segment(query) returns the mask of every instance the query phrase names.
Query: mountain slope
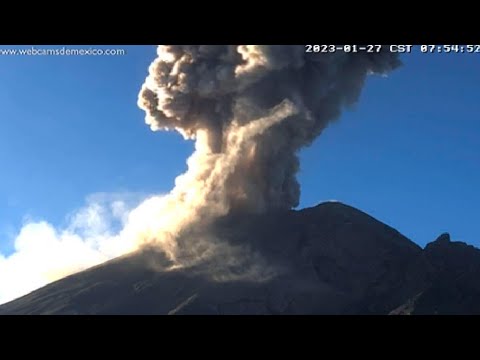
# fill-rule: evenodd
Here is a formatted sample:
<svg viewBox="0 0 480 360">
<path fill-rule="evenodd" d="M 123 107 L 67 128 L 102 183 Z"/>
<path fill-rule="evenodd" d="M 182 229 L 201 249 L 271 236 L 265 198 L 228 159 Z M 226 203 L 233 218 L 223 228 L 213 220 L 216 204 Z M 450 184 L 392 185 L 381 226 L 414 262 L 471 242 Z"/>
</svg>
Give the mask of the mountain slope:
<svg viewBox="0 0 480 360">
<path fill-rule="evenodd" d="M 461 242 L 451 242 L 449 234 L 443 234 L 434 242 L 427 245 L 424 252 L 426 257 L 434 270 L 431 276 L 431 280 L 426 288 L 419 294 L 392 312 L 392 314 L 421 314 L 425 315 L 444 314 L 480 314 L 480 250 Z"/>
<path fill-rule="evenodd" d="M 165 270 L 172 264 L 154 249 L 146 249 L 117 259 L 63 279 L 7 304 L 0 306 L 0 314 L 341 314 L 480 313 L 480 273 L 480 250 L 454 243 L 444 236 L 423 250 L 397 231 L 358 210 L 343 204 L 330 202 L 306 210 L 254 215 L 233 215 L 220 219 L 205 232 L 236 248 L 249 248 L 248 254 L 259 254 L 261 261 L 252 256 L 249 263 L 255 263 L 254 272 L 232 257 L 220 256 L 185 268 Z M 264 264 L 275 271 L 271 277 L 258 278 Z"/>
</svg>

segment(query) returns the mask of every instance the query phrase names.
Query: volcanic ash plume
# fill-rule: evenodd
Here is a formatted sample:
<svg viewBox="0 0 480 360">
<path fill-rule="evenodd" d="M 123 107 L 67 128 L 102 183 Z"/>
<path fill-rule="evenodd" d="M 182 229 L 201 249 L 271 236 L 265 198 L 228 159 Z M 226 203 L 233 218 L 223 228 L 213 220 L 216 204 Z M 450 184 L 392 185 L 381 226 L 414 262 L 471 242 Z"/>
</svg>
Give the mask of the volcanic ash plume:
<svg viewBox="0 0 480 360">
<path fill-rule="evenodd" d="M 303 46 L 209 45 L 158 46 L 158 56 L 153 63 L 139 97 L 139 106 L 147 112 L 146 121 L 153 130 L 175 130 L 196 142 L 196 149 L 188 161 L 188 171 L 176 179 L 176 186 L 169 195 L 150 197 L 136 207 L 123 196 L 110 198 L 102 195 L 89 200 L 86 208 L 77 212 L 67 221 L 68 227 L 57 229 L 45 221 L 27 223 L 15 239 L 16 252 L 5 258 L 0 252 L 0 274 L 10 274 L 0 277 L 0 304 L 62 277 L 135 250 L 144 243 L 157 245 L 167 256 L 169 261 L 151 265 L 160 271 L 186 267 L 215 281 L 245 280 L 259 282 L 275 276 L 282 270 L 252 244 L 233 241 L 239 228 L 230 233 L 210 227 L 212 219 L 229 213 L 258 212 L 291 209 L 299 204 L 299 186 L 295 176 L 299 166 L 297 155 L 299 149 L 311 143 L 331 121 L 339 117 L 342 108 L 354 103 L 358 99 L 367 74 L 374 73 L 385 74 L 399 65 L 398 57 L 386 51 L 376 54 L 306 54 Z"/>
<path fill-rule="evenodd" d="M 186 138 L 196 140 L 196 150 L 188 161 L 188 171 L 177 178 L 174 190 L 154 206 L 159 215 L 149 226 L 149 233 L 144 235 L 165 244 L 167 251 L 174 257 L 176 251 L 174 242 L 166 240 L 168 231 L 173 236 L 187 225 L 200 219 L 209 219 L 234 211 L 262 212 L 274 209 L 289 209 L 298 206 L 300 191 L 296 176 L 299 167 L 298 150 L 310 144 L 330 122 L 338 118 L 342 108 L 357 102 L 367 74 L 386 74 L 401 64 L 398 57 L 384 49 L 377 54 L 349 53 L 318 54 L 306 53 L 304 45 L 162 45 L 157 48 L 158 56 L 150 66 L 148 76 L 139 95 L 139 106 L 146 111 L 146 123 L 154 130 L 176 130 Z"/>
</svg>

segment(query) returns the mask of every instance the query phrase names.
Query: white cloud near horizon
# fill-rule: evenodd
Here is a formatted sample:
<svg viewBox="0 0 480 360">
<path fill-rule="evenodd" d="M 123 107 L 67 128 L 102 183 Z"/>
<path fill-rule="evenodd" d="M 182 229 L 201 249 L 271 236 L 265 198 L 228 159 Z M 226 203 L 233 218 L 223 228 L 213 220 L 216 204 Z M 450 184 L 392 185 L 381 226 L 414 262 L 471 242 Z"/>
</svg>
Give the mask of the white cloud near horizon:
<svg viewBox="0 0 480 360">
<path fill-rule="evenodd" d="M 137 245 L 136 239 L 124 232 L 134 209 L 147 196 L 131 193 L 118 193 L 114 194 L 98 193 L 87 197 L 85 206 L 67 215 L 65 226 L 56 227 L 46 221 L 37 221 L 27 220 L 15 237 L 14 244 L 14 252 L 7 256 L 0 253 L 0 305 L 24 295 L 45 285 L 69 275 L 104 262 L 134 250 Z"/>
</svg>

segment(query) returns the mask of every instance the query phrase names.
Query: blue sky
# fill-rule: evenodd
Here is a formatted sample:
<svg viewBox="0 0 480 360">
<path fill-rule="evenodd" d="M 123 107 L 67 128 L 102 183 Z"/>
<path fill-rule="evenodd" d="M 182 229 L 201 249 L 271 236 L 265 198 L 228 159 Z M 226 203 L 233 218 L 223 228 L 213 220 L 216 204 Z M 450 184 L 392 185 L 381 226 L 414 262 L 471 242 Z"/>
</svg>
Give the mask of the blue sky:
<svg viewBox="0 0 480 360">
<path fill-rule="evenodd" d="M 12 251 L 15 236 L 26 221 L 45 219 L 55 226 L 63 225 L 66 214 L 83 205 L 87 195 L 100 192 L 163 193 L 172 189 L 175 177 L 186 169 L 185 161 L 194 146 L 175 133 L 153 133 L 144 123 L 144 114 L 136 105 L 138 92 L 147 74 L 148 66 L 155 57 L 155 46 L 126 46 L 127 56 L 78 56 L 68 57 L 42 56 L 0 56 L 0 253 L 7 255 Z M 476 187 L 480 184 L 480 104 L 478 97 L 480 86 L 479 54 L 423 54 L 415 53 L 403 56 L 404 66 L 386 78 L 370 77 L 357 107 L 346 112 L 341 120 L 331 125 L 313 146 L 303 151 L 299 178 L 302 185 L 302 207 L 313 205 L 325 200 L 336 199 L 359 208 L 394 227 L 422 246 L 444 231 L 450 231 L 453 238 L 480 246 L 478 225 L 480 194 Z"/>
</svg>

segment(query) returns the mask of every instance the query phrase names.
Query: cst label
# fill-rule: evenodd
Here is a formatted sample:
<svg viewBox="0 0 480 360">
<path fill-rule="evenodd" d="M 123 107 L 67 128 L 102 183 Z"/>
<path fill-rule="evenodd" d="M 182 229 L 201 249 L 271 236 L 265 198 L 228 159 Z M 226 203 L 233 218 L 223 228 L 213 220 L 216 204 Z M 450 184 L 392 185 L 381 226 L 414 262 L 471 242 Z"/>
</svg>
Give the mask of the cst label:
<svg viewBox="0 0 480 360">
<path fill-rule="evenodd" d="M 390 52 L 393 53 L 411 53 L 412 51 L 413 45 L 390 45 L 389 48 Z"/>
</svg>

